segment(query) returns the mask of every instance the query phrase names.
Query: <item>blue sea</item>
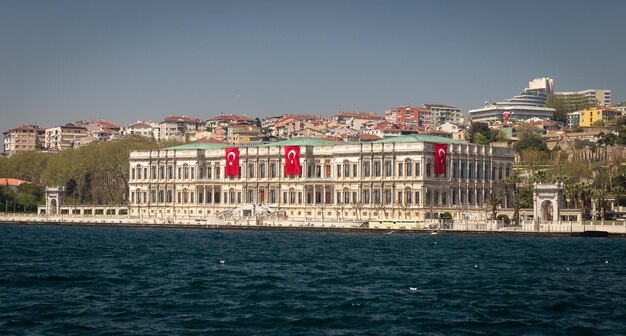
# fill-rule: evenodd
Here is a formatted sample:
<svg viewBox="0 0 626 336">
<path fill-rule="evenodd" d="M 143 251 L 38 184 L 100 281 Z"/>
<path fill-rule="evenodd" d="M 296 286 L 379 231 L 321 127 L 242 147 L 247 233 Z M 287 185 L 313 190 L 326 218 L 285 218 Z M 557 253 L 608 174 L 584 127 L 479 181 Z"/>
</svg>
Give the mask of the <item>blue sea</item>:
<svg viewBox="0 0 626 336">
<path fill-rule="evenodd" d="M 5 335 L 626 335 L 626 239 L 566 238 L 312 232 L 243 231 L 0 225 L 0 334 Z"/>
</svg>

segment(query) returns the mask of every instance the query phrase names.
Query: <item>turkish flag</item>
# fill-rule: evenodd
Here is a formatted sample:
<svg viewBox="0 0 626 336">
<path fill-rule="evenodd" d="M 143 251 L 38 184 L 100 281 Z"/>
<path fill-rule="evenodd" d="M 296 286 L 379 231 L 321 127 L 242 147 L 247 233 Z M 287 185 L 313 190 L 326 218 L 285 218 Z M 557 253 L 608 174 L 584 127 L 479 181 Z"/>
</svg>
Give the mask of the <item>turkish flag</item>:
<svg viewBox="0 0 626 336">
<path fill-rule="evenodd" d="M 301 170 L 300 165 L 300 146 L 284 146 L 285 164 L 285 169 L 284 171 L 285 175 L 299 175 Z"/>
<path fill-rule="evenodd" d="M 225 148 L 225 159 L 226 157 L 225 175 L 226 177 L 231 176 L 239 176 L 239 148 Z"/>
<path fill-rule="evenodd" d="M 435 168 L 434 172 L 438 175 L 441 174 L 445 175 L 446 173 L 446 160 L 447 148 L 447 144 L 434 144 L 435 158 Z"/>
</svg>

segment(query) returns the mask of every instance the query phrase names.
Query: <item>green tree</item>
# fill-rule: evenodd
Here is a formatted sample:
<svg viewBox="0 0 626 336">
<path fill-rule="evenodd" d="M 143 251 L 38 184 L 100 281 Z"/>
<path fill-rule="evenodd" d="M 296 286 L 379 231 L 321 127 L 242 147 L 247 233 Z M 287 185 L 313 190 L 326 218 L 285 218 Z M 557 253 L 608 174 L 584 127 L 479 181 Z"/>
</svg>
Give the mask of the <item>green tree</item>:
<svg viewBox="0 0 626 336">
<path fill-rule="evenodd" d="M 465 139 L 472 143 L 477 143 L 486 144 L 491 142 L 495 140 L 497 135 L 496 133 L 490 129 L 488 124 L 479 122 L 476 122 L 471 124 L 469 128 L 465 132 Z"/>
<path fill-rule="evenodd" d="M 554 119 L 558 121 L 565 122 L 567 118 L 566 115 L 571 112 L 578 111 L 583 109 L 587 109 L 593 107 L 597 105 L 597 101 L 589 99 L 589 98 L 581 94 L 565 95 L 561 95 L 549 94 L 546 100 L 545 107 L 554 108 L 556 111 L 554 117 Z"/>
<path fill-rule="evenodd" d="M 594 121 L 592 124 L 592 126 L 599 127 L 603 127 L 605 126 L 605 122 L 602 120 L 601 119 Z"/>
<path fill-rule="evenodd" d="M 492 192 L 487 199 L 487 203 L 492 206 L 492 219 L 496 218 L 497 211 L 497 207 L 503 200 L 503 199 L 502 195 L 498 193 Z"/>
</svg>

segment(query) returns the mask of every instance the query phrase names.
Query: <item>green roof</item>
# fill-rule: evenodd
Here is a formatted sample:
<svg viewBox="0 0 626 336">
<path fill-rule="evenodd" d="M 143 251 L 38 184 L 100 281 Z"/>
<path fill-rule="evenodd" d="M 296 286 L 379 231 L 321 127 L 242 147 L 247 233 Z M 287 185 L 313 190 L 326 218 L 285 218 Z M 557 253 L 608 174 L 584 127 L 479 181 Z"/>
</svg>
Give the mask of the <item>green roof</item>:
<svg viewBox="0 0 626 336">
<path fill-rule="evenodd" d="M 413 134 L 409 135 L 394 137 L 387 138 L 379 140 L 373 141 L 375 143 L 396 143 L 419 142 L 441 143 L 454 144 L 465 144 L 468 142 L 463 141 L 446 138 L 446 137 L 430 135 Z"/>
<path fill-rule="evenodd" d="M 281 141 L 273 142 L 266 143 L 259 146 L 265 147 L 286 146 L 332 146 L 340 144 L 346 144 L 343 142 L 331 141 L 314 138 L 310 138 L 302 137 L 304 138 L 299 138 Z"/>
<path fill-rule="evenodd" d="M 203 142 L 192 142 L 185 144 L 181 145 L 167 148 L 165 149 L 172 150 L 183 150 L 204 149 L 221 149 L 227 147 L 231 147 L 234 145 L 226 143 Z"/>
</svg>

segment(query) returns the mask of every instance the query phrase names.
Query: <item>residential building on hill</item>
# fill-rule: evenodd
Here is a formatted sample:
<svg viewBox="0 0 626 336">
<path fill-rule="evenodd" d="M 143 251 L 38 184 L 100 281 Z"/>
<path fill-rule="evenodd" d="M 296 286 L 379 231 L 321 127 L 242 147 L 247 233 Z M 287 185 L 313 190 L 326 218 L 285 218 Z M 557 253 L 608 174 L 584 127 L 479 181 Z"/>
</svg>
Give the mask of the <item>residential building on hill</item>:
<svg viewBox="0 0 626 336">
<path fill-rule="evenodd" d="M 609 108 L 597 108 L 593 109 L 588 109 L 579 111 L 579 127 L 587 127 L 596 126 L 593 124 L 599 121 L 606 122 L 612 120 L 621 115 L 619 111 Z"/>
<path fill-rule="evenodd" d="M 121 131 L 124 136 L 134 136 L 132 135 L 144 137 L 150 139 L 154 139 L 154 131 L 153 129 L 155 125 L 151 122 L 137 121 L 137 122 L 129 125 Z"/>
<path fill-rule="evenodd" d="M 429 127 L 432 125 L 431 120 L 431 112 L 428 108 L 422 107 L 415 107 L 410 105 L 408 106 L 403 106 L 390 109 L 385 112 L 385 120 L 390 123 L 395 124 L 403 124 L 411 126 L 420 126 Z"/>
<path fill-rule="evenodd" d="M 45 149 L 60 150 L 64 150 L 72 148 L 76 148 L 80 146 L 81 142 L 87 135 L 87 130 L 85 127 L 75 126 L 71 124 L 49 128 L 45 130 L 45 143 L 44 145 Z"/>
<path fill-rule="evenodd" d="M 186 133 L 189 131 L 197 131 L 201 124 L 200 120 L 197 118 L 175 115 L 167 116 L 162 122 L 159 123 L 158 127 L 153 128 L 153 134 L 156 140 L 160 141 L 167 140 L 177 140 L 181 141 L 185 140 Z"/>
<path fill-rule="evenodd" d="M 45 130 L 36 125 L 23 125 L 3 132 L 4 138 L 4 151 L 6 155 L 12 155 L 21 152 L 43 149 L 45 142 Z"/>
<path fill-rule="evenodd" d="M 365 125 L 373 121 L 377 122 L 381 122 L 385 120 L 385 117 L 377 114 L 369 113 L 345 112 L 341 112 L 331 117 L 331 119 L 335 126 L 340 126 L 347 127 L 353 129 L 357 131 L 363 130 Z"/>
<path fill-rule="evenodd" d="M 468 216 L 484 219 L 488 206 L 487 199 L 491 193 L 506 191 L 502 206 L 509 206 L 512 201 L 512 190 L 501 190 L 501 181 L 513 173 L 514 154 L 512 149 L 478 145 L 435 136 L 411 135 L 402 137 L 357 143 L 350 143 L 303 138 L 238 147 L 235 161 L 227 161 L 226 148 L 230 154 L 233 144 L 197 142 L 160 150 L 131 152 L 129 169 L 130 216 L 173 218 L 178 217 L 204 219 L 216 216 L 226 216 L 239 208 L 263 206 L 288 218 L 327 218 L 360 220 L 369 218 L 422 220 L 435 217 L 437 213 L 449 212 L 458 220 Z M 296 158 L 298 162 L 287 165 L 286 157 Z M 297 172 L 288 175 L 293 166 L 298 166 Z M 233 176 L 225 176 L 232 173 L 232 163 L 236 172 Z"/>
<path fill-rule="evenodd" d="M 423 107 L 429 110 L 431 115 L 431 124 L 433 128 L 436 128 L 443 124 L 448 123 L 458 125 L 462 123 L 462 116 L 460 108 L 445 105 L 429 104 L 424 104 Z"/>
</svg>

